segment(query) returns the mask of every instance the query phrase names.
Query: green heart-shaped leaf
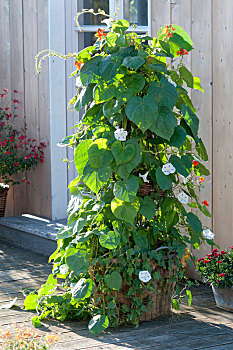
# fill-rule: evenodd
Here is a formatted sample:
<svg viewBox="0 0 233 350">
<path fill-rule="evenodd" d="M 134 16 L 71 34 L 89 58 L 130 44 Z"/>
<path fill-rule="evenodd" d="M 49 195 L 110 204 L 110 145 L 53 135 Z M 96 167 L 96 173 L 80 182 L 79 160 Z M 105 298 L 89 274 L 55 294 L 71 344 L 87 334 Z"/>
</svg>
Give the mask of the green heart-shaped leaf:
<svg viewBox="0 0 233 350">
<path fill-rule="evenodd" d="M 107 286 L 111 289 L 119 291 L 122 284 L 122 278 L 118 271 L 113 271 L 112 273 L 105 276 L 105 282 Z"/>
<path fill-rule="evenodd" d="M 117 142 L 114 142 L 111 148 L 111 150 L 116 161 L 117 166 L 118 165 L 129 162 L 131 160 L 134 158 L 136 151 L 134 144 L 122 145 L 120 141 L 115 141 Z"/>
</svg>

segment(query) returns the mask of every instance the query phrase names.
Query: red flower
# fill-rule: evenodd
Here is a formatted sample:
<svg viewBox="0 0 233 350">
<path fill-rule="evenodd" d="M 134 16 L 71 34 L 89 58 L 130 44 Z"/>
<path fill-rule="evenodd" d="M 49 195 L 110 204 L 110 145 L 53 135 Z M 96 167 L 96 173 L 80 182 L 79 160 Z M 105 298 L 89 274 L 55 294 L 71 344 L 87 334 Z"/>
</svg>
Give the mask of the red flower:
<svg viewBox="0 0 233 350">
<path fill-rule="evenodd" d="M 18 93 L 18 91 L 16 90 L 14 90 L 14 93 Z"/>
<path fill-rule="evenodd" d="M 27 182 L 26 179 L 23 179 L 23 182 L 26 183 Z"/>
<path fill-rule="evenodd" d="M 211 261 L 209 260 L 204 260 L 204 264 L 209 263 Z"/>
<path fill-rule="evenodd" d="M 225 251 L 221 251 L 221 253 L 219 254 L 224 255 L 228 253 Z"/>
<path fill-rule="evenodd" d="M 208 207 L 209 205 L 209 204 L 207 200 L 203 200 L 205 201 L 202 201 L 202 205 L 203 204 Z"/>
<path fill-rule="evenodd" d="M 219 264 L 223 262 L 221 261 L 217 261 L 218 264 L 219 262 Z"/>
<path fill-rule="evenodd" d="M 15 99 L 13 99 L 13 102 L 14 104 L 19 103 L 19 100 Z"/>
<path fill-rule="evenodd" d="M 194 160 L 192 163 L 194 167 L 198 165 L 200 163 L 198 161 Z"/>
<path fill-rule="evenodd" d="M 6 88 L 4 89 L 2 90 L 6 92 L 9 90 Z"/>
<path fill-rule="evenodd" d="M 177 55 L 185 55 L 189 54 L 187 50 L 185 49 L 180 48 L 180 49 L 181 50 L 177 51 Z"/>
<path fill-rule="evenodd" d="M 176 29 L 171 26 L 173 25 L 166 25 L 162 32 L 163 36 L 164 35 L 166 34 L 165 38 L 166 36 L 166 38 L 173 37 L 173 33 L 175 30 Z"/>
<path fill-rule="evenodd" d="M 102 40 L 102 37 L 107 35 L 108 34 L 104 32 L 104 30 L 99 28 L 97 31 L 98 32 L 94 35 L 100 39 L 98 40 Z"/>
<path fill-rule="evenodd" d="M 230 246 L 232 247 L 230 247 L 228 248 L 233 249 L 233 246 Z"/>
<path fill-rule="evenodd" d="M 198 262 L 205 260 L 204 259 L 204 258 L 200 258 L 195 261 Z"/>
<path fill-rule="evenodd" d="M 218 278 L 216 282 L 219 283 L 220 283 L 220 280 Z"/>
<path fill-rule="evenodd" d="M 9 109 L 9 107 L 5 108 L 5 111 L 8 111 Z"/>
<path fill-rule="evenodd" d="M 2 128 L 5 124 L 5 122 L 2 122 L 1 124 Z"/>
<path fill-rule="evenodd" d="M 219 274 L 219 277 L 222 277 L 226 275 L 226 273 L 223 273 Z"/>
<path fill-rule="evenodd" d="M 212 251 L 213 253 L 218 252 L 218 248 L 217 250 L 216 248 Z"/>
</svg>

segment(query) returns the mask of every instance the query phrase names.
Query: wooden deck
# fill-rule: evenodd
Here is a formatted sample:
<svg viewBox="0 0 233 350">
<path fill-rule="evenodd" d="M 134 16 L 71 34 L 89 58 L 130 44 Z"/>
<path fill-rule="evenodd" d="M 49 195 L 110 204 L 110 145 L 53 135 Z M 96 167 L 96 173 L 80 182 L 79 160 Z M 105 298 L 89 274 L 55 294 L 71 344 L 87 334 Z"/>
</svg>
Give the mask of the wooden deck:
<svg viewBox="0 0 233 350">
<path fill-rule="evenodd" d="M 207 349 L 212 350 L 233 350 L 233 314 L 223 310 L 216 308 L 211 291 L 208 287 L 199 286 L 192 289 L 194 297 L 191 309 L 187 305 L 183 305 L 179 318 L 174 314 L 173 316 L 153 322 L 143 323 L 137 329 L 129 327 L 122 328 L 117 330 L 111 329 L 99 337 L 95 337 L 90 334 L 84 322 L 69 322 L 47 321 L 43 322 L 44 325 L 40 332 L 51 332 L 58 335 L 60 341 L 54 348 L 60 350 L 66 349 L 79 350 L 89 349 L 92 350 L 110 350 L 141 349 L 146 350 L 153 349 L 166 350 L 170 349 L 175 350 Z M 38 288 L 40 284 L 44 283 L 50 270 L 46 257 L 0 242 L 0 305 L 18 296 L 16 307 L 8 310 L 0 310 L 0 329 L 9 329 L 13 327 L 15 323 L 29 325 L 31 326 L 30 317 L 35 314 L 23 310 L 23 297 L 20 291 L 23 288 Z"/>
</svg>

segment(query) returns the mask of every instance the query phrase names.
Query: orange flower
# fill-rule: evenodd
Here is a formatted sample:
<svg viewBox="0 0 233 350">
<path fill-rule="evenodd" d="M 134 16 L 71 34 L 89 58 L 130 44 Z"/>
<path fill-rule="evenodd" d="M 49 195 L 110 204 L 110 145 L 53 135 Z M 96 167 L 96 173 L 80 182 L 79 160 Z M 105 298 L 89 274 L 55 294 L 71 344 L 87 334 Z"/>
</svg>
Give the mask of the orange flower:
<svg viewBox="0 0 233 350">
<path fill-rule="evenodd" d="M 98 32 L 94 35 L 100 39 L 98 40 L 102 40 L 102 37 L 107 35 L 108 34 L 104 32 L 104 30 L 99 28 L 97 31 Z"/>
<path fill-rule="evenodd" d="M 198 161 L 194 160 L 192 163 L 194 167 L 198 165 L 200 163 Z"/>
<path fill-rule="evenodd" d="M 81 71 L 81 67 L 83 63 L 82 61 L 75 61 L 75 65 L 79 71 L 80 69 Z"/>
<path fill-rule="evenodd" d="M 204 183 L 205 178 L 204 180 L 204 177 L 199 177 L 199 183 L 200 185 L 203 181 Z"/>
<path fill-rule="evenodd" d="M 202 205 L 203 204 L 208 207 L 209 205 L 209 204 L 207 200 L 203 200 L 205 201 L 202 201 Z"/>
<path fill-rule="evenodd" d="M 180 48 L 180 49 L 181 50 L 177 51 L 177 55 L 186 55 L 190 53 L 185 49 Z"/>
<path fill-rule="evenodd" d="M 171 26 L 173 25 L 169 25 L 165 26 L 165 27 L 162 32 L 163 35 L 167 35 L 165 36 L 166 38 L 173 37 L 173 33 L 175 30 L 176 29 Z"/>
</svg>

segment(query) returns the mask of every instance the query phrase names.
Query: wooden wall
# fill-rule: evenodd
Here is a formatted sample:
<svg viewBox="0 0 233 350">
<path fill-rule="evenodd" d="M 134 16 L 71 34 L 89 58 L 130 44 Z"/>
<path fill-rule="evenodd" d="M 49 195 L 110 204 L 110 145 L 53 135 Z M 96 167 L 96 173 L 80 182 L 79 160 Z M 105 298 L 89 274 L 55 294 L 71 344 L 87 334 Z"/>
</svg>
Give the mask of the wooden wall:
<svg viewBox="0 0 233 350">
<path fill-rule="evenodd" d="M 206 145 L 209 156 L 208 167 L 212 175 L 205 181 L 206 188 L 201 192 L 201 200 L 205 199 L 209 201 L 213 219 L 202 218 L 206 226 L 210 227 L 216 235 L 216 242 L 222 247 L 230 247 L 233 243 L 233 164 L 232 160 L 233 148 L 233 101 L 231 92 L 233 81 L 232 65 L 233 57 L 233 43 L 232 39 L 233 21 L 233 1 L 227 0 L 151 0 L 152 4 L 152 34 L 156 35 L 158 29 L 161 25 L 173 23 L 182 26 L 189 34 L 193 40 L 195 49 L 186 59 L 187 64 L 194 76 L 200 76 L 205 92 L 204 96 L 200 91 L 192 91 L 192 98 L 200 119 L 200 134 Z M 210 247 L 204 247 L 198 255 L 203 255 L 203 250 L 208 251 Z"/>
<path fill-rule="evenodd" d="M 233 100 L 231 94 L 231 87 L 233 80 L 232 66 L 233 54 L 232 29 L 233 25 L 233 1 L 227 0 L 151 0 L 151 12 L 152 34 L 156 35 L 158 28 L 163 25 L 172 23 L 180 25 L 189 33 L 193 40 L 195 49 L 190 55 L 185 58 L 188 66 L 192 71 L 194 75 L 200 77 L 206 94 L 196 91 L 192 92 L 192 98 L 197 109 L 200 120 L 200 133 L 207 147 L 209 155 L 208 166 L 212 175 L 205 182 L 206 188 L 202 191 L 201 200 L 207 199 L 214 218 L 205 220 L 205 224 L 215 232 L 217 242 L 223 247 L 233 245 L 233 201 L 232 178 L 233 166 L 232 162 L 233 142 Z M 49 122 L 49 80 L 48 63 L 44 61 L 43 72 L 38 78 L 34 64 L 34 57 L 38 51 L 49 47 L 48 12 L 48 0 L 0 0 L 0 89 L 7 87 L 11 91 L 18 89 L 21 102 L 19 109 L 22 122 L 26 123 L 28 128 L 28 134 L 49 144 L 50 127 Z M 39 166 L 36 171 L 27 174 L 30 186 L 21 186 L 12 191 L 9 200 L 7 214 L 14 215 L 25 211 L 47 217 L 51 216 L 51 173 L 49 146 L 46 151 L 46 158 L 45 163 Z M 73 11 L 75 0 L 66 0 L 66 22 L 64 28 L 66 28 L 66 44 L 68 52 L 75 48 L 75 38 L 72 25 Z M 67 122 L 67 134 L 76 118 L 68 113 Z M 72 86 L 66 85 L 67 99 L 72 93 Z M 72 62 L 66 65 L 66 74 L 72 69 Z M 69 180 L 75 175 L 73 170 L 68 175 Z"/>
<path fill-rule="evenodd" d="M 43 164 L 39 164 L 35 171 L 31 171 L 25 174 L 31 185 L 22 184 L 11 189 L 8 199 L 6 215 L 9 216 L 27 212 L 45 217 L 51 217 L 51 198 L 50 153 L 49 137 L 50 133 L 49 116 L 49 85 L 48 62 L 44 62 L 43 73 L 39 77 L 36 71 L 34 58 L 38 51 L 48 48 L 48 0 L 0 0 L 0 89 L 9 88 L 9 96 L 13 93 L 14 89 L 18 90 L 18 97 L 20 101 L 18 113 L 19 117 L 17 122 L 19 127 L 24 124 L 28 127 L 28 136 L 47 143 L 48 146 L 45 152 L 45 160 Z"/>
</svg>

